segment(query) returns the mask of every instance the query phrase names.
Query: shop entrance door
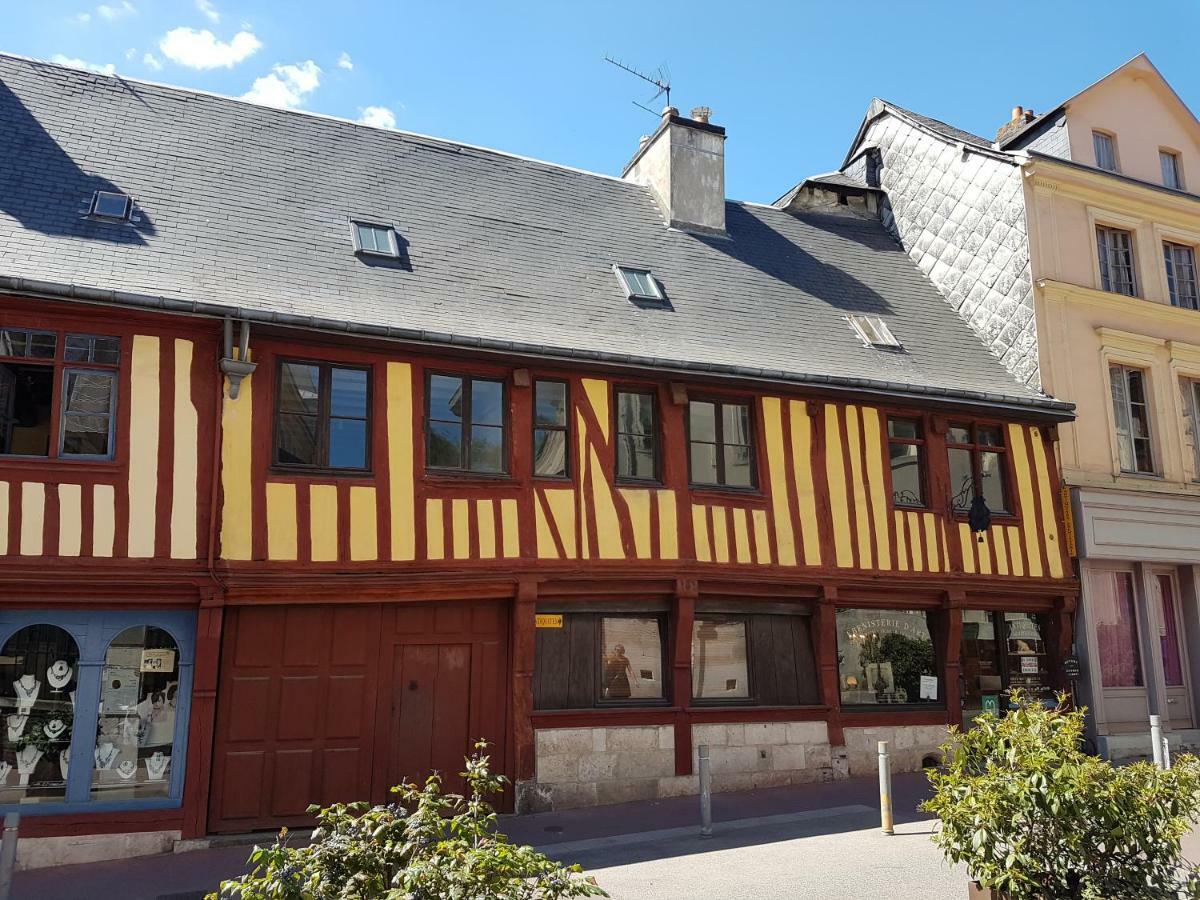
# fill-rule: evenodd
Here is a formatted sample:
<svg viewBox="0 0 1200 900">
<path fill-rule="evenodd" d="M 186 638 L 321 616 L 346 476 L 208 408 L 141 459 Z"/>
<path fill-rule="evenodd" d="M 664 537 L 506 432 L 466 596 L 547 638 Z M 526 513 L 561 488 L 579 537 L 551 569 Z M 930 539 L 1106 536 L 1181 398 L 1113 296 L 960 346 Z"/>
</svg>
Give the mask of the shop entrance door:
<svg viewBox="0 0 1200 900">
<path fill-rule="evenodd" d="M 1035 698 L 1053 700 L 1047 648 L 1045 616 L 1041 614 L 964 610 L 960 657 L 962 680 L 963 727 L 969 727 L 976 716 L 985 711 L 1002 713 L 1008 708 L 1011 690 L 1019 687 Z"/>
<path fill-rule="evenodd" d="M 1181 618 L 1179 596 L 1174 572 L 1161 572 L 1154 575 L 1155 601 L 1155 611 L 1159 617 L 1158 624 L 1159 645 L 1162 661 L 1169 727 L 1173 730 L 1193 728 L 1192 704 L 1185 647 L 1181 638 Z"/>
</svg>

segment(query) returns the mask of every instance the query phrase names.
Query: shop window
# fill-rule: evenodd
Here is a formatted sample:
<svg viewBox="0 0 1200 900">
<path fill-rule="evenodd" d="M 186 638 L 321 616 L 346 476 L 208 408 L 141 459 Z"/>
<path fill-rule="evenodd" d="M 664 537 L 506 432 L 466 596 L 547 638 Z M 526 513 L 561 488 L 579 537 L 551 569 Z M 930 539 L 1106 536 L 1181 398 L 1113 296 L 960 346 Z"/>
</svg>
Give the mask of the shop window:
<svg viewBox="0 0 1200 900">
<path fill-rule="evenodd" d="M 498 380 L 454 375 L 429 374 L 427 382 L 426 461 L 429 470 L 497 475 L 507 472 L 507 445 L 506 394 L 504 383 Z"/>
<path fill-rule="evenodd" d="M 947 436 L 948 458 L 953 506 L 956 512 L 967 513 L 976 496 L 982 496 L 991 512 L 1001 514 L 1010 513 L 1005 459 L 1006 451 L 1003 429 L 999 425 L 955 423 L 950 425 Z"/>
<path fill-rule="evenodd" d="M 1097 590 L 1093 592 L 1090 601 L 1096 636 L 1101 682 L 1104 687 L 1119 688 L 1142 687 L 1144 682 L 1139 643 L 1132 574 L 1128 572 L 1105 572 L 1097 576 Z"/>
<path fill-rule="evenodd" d="M 570 443 L 569 438 L 569 385 L 564 381 L 536 380 L 534 387 L 533 447 L 533 475 L 541 477 L 567 477 L 569 473 Z"/>
<path fill-rule="evenodd" d="M 942 698 L 938 664 L 928 615 L 925 611 L 905 610 L 839 609 L 837 613 L 839 677 L 842 706 L 863 706 L 942 703 Z"/>
<path fill-rule="evenodd" d="M 370 403 L 369 370 L 312 362 L 283 361 L 279 364 L 275 435 L 275 464 L 280 467 L 325 470 L 365 470 L 369 468 Z"/>
<path fill-rule="evenodd" d="M 564 709 L 663 703 L 666 699 L 666 616 L 657 612 L 609 614 L 588 612 L 546 614 L 545 626 L 536 629 L 534 688 L 535 707 L 539 709 Z"/>
<path fill-rule="evenodd" d="M 97 800 L 129 799 L 167 796 L 176 724 L 179 682 L 178 669 L 178 648 L 173 638 L 163 629 L 152 627 L 133 627 L 123 631 L 109 644 L 101 674 L 101 690 L 94 756 L 92 795 Z"/>
<path fill-rule="evenodd" d="M 63 629 L 49 624 L 38 624 L 22 628 L 6 641 L 0 652 L 0 702 L 4 710 L 3 729 L 0 734 L 0 803 L 38 804 L 65 801 L 74 721 L 79 655 L 77 642 Z"/>
<path fill-rule="evenodd" d="M 1004 613 L 980 610 L 964 610 L 960 658 L 963 688 L 962 697 L 964 720 L 968 722 L 981 712 L 988 711 L 998 713 L 1009 708 L 1009 692 L 1016 686 L 1033 696 L 1048 700 L 1052 698 L 1045 632 L 1045 618 L 1040 615 L 1024 613 Z"/>
<path fill-rule="evenodd" d="M 758 613 L 733 615 L 699 612 L 694 619 L 691 650 L 692 697 L 697 704 L 726 703 L 777 706 L 812 705 L 821 702 L 811 638 L 810 617 L 802 614 Z"/>
<path fill-rule="evenodd" d="M 750 404 L 743 402 L 694 400 L 689 402 L 688 430 L 690 478 L 693 485 L 749 488 L 755 486 L 754 455 Z"/>
<path fill-rule="evenodd" d="M 120 358 L 119 338 L 6 328 L 0 330 L 0 454 L 19 456 L 107 459 L 112 456 L 115 444 L 115 409 L 118 378 L 116 369 Z"/>
<path fill-rule="evenodd" d="M 1149 403 L 1146 386 L 1146 375 L 1144 370 L 1112 363 L 1109 368 L 1110 374 L 1110 388 L 1118 448 L 1119 463 L 1122 472 L 1140 474 L 1154 474 L 1156 470 L 1151 435 Z"/>
<path fill-rule="evenodd" d="M 637 391 L 617 390 L 616 395 L 616 477 L 623 481 L 657 481 L 659 468 L 659 443 L 657 406 L 655 394 L 651 391 Z"/>
<path fill-rule="evenodd" d="M 925 443 L 921 423 L 919 419 L 890 417 L 888 421 L 888 447 L 894 505 L 908 507 L 925 507 Z"/>
</svg>

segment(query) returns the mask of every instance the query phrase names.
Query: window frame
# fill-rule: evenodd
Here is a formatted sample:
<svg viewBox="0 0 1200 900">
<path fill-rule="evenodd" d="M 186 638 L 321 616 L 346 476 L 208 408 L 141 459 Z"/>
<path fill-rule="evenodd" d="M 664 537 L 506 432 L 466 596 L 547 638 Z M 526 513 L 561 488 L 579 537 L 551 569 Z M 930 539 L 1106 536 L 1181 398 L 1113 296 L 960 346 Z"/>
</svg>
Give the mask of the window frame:
<svg viewBox="0 0 1200 900">
<path fill-rule="evenodd" d="M 350 224 L 354 253 L 359 254 L 387 258 L 397 258 L 399 254 L 398 238 L 395 227 L 390 224 L 358 219 L 351 219 Z M 359 227 L 383 231 L 387 233 L 390 250 L 386 251 L 365 247 L 361 242 Z"/>
<path fill-rule="evenodd" d="M 841 628 L 836 615 L 844 610 L 876 613 L 881 616 L 896 612 L 923 612 L 934 655 L 933 667 L 938 684 L 938 698 L 933 701 L 910 700 L 903 703 L 888 704 L 874 703 L 847 703 L 842 699 L 843 687 L 842 661 L 838 662 L 837 670 L 838 692 L 837 709 L 843 713 L 852 716 L 880 713 L 906 713 L 922 711 L 944 711 L 948 709 L 946 666 L 946 624 L 939 615 L 941 610 L 924 606 L 879 605 L 850 597 L 840 598 L 834 610 L 835 636 L 840 638 Z M 839 658 L 842 652 L 837 649 Z"/>
<path fill-rule="evenodd" d="M 1118 473 L 1123 476 L 1158 477 L 1160 473 L 1160 456 L 1157 451 L 1152 398 L 1149 368 L 1130 364 L 1113 359 L 1108 359 L 1109 404 L 1113 418 L 1113 437 L 1116 442 Z M 1129 417 L 1130 453 L 1136 467 L 1137 463 L 1136 439 L 1133 435 L 1133 404 L 1130 398 L 1128 377 L 1130 372 L 1136 372 L 1141 376 L 1144 401 L 1141 405 L 1145 408 L 1146 418 L 1146 437 L 1142 439 L 1146 441 L 1149 451 L 1151 468 L 1147 470 L 1137 469 L 1126 469 L 1121 464 L 1121 438 L 1116 406 L 1117 399 L 1112 396 L 1112 378 L 1113 370 L 1120 370 L 1123 377 L 1126 408 L 1125 412 Z"/>
<path fill-rule="evenodd" d="M 753 707 L 762 705 L 759 700 L 754 672 L 755 668 L 753 645 L 751 637 L 751 615 L 747 613 L 724 613 L 708 611 L 696 611 L 693 616 L 693 631 L 688 635 L 689 653 L 688 674 L 689 678 L 688 691 L 689 704 L 694 707 Z M 696 623 L 705 619 L 742 623 L 743 629 L 746 669 L 747 696 L 736 698 L 707 698 L 697 697 L 693 691 L 694 666 L 692 662 L 692 652 L 694 645 L 694 631 Z"/>
<path fill-rule="evenodd" d="M 889 500 L 893 508 L 904 510 L 930 510 L 930 491 L 927 425 L 924 417 L 920 414 L 890 413 L 885 414 L 884 436 L 885 440 L 885 469 L 887 473 Z M 922 502 L 918 504 L 903 503 L 896 501 L 890 450 L 893 443 L 917 447 L 918 479 L 922 496 Z M 894 420 L 907 420 L 915 423 L 919 434 L 917 438 L 896 438 L 890 434 L 890 423 Z"/>
<path fill-rule="evenodd" d="M 344 364 L 338 361 L 279 356 L 275 360 L 276 365 L 274 389 L 271 469 L 280 474 L 312 473 L 324 475 L 360 477 L 369 476 L 373 473 L 374 401 L 374 367 L 370 364 Z M 317 452 L 324 463 L 315 465 L 283 462 L 279 459 L 279 427 L 281 414 L 282 382 L 283 369 L 286 364 L 318 367 Z M 366 372 L 366 399 L 364 468 L 329 466 L 329 426 L 332 418 L 352 418 L 348 417 L 332 417 L 330 413 L 332 398 L 332 369 L 341 369 Z"/>
<path fill-rule="evenodd" d="M 1162 178 L 1163 186 L 1180 191 L 1186 190 L 1182 162 L 1182 154 L 1178 151 L 1159 146 L 1160 176 L 1165 174 L 1164 163 L 1168 157 L 1171 161 L 1174 184 L 1169 184 L 1167 178 Z"/>
<path fill-rule="evenodd" d="M 992 519 L 1016 520 L 1020 518 L 1019 501 L 1012 466 L 1012 457 L 1009 444 L 995 445 L 980 443 L 978 436 L 979 427 L 993 427 L 1000 431 L 1002 439 L 1007 439 L 1006 423 L 986 420 L 947 418 L 945 439 L 947 483 L 949 483 L 951 449 L 969 450 L 971 457 L 974 496 L 982 496 L 981 454 L 986 452 L 999 454 L 1001 485 L 1005 509 L 998 510 L 989 508 Z M 971 443 L 966 444 L 954 442 L 950 439 L 950 429 L 965 425 L 970 428 Z M 970 506 L 961 510 L 953 504 L 953 485 L 950 484 L 950 503 L 952 512 L 956 519 L 964 520 L 968 517 Z"/>
<path fill-rule="evenodd" d="M 1193 483 L 1200 482 L 1200 377 L 1190 376 L 1185 374 L 1180 376 L 1186 395 L 1184 402 L 1186 419 L 1191 432 L 1193 464 L 1195 468 L 1192 479 Z"/>
<path fill-rule="evenodd" d="M 1093 154 L 1096 168 L 1102 171 L 1121 173 L 1117 137 L 1115 133 L 1101 129 L 1092 129 Z M 1101 163 L 1097 145 L 1097 138 L 1103 138 L 1108 141 L 1112 157 L 1112 168 L 1105 167 Z"/>
<path fill-rule="evenodd" d="M 636 707 L 651 707 L 670 706 L 673 701 L 672 671 L 670 665 L 670 614 L 665 611 L 648 611 L 644 613 L 626 610 L 602 611 L 597 610 L 591 613 L 595 617 L 593 647 L 594 660 L 593 709 Z M 604 666 L 602 619 L 654 619 L 658 623 L 660 647 L 660 661 L 663 689 L 661 698 L 631 698 L 606 699 L 602 697 Z"/>
<path fill-rule="evenodd" d="M 531 425 L 531 447 L 530 454 L 531 478 L 556 481 L 570 481 L 573 476 L 571 463 L 573 448 L 571 421 L 573 408 L 570 382 L 567 378 L 534 377 L 532 381 L 531 401 L 533 406 L 530 417 Z M 540 430 L 562 432 L 565 437 L 565 471 L 561 474 L 550 475 L 537 473 L 535 469 L 536 463 L 536 433 Z M 542 383 L 563 385 L 565 394 L 565 422 L 563 426 L 539 424 L 537 420 L 537 386 Z"/>
<path fill-rule="evenodd" d="M 1195 311 L 1200 309 L 1200 278 L 1197 273 L 1196 264 L 1196 249 L 1193 245 L 1167 239 L 1162 240 L 1165 277 L 1166 276 L 1168 300 L 1171 306 Z M 1191 257 L 1187 264 L 1191 270 L 1191 305 L 1179 302 L 1181 295 L 1179 290 L 1180 280 L 1178 272 L 1180 267 L 1177 256 L 1180 251 L 1186 251 Z"/>
<path fill-rule="evenodd" d="M 749 396 L 736 398 L 702 394 L 694 395 L 688 394 L 685 418 L 685 437 L 689 488 L 693 490 L 711 490 L 750 493 L 758 492 L 760 488 L 758 464 L 757 417 L 757 399 Z M 726 445 L 723 439 L 724 435 L 723 410 L 726 405 L 747 407 L 749 427 L 747 445 L 750 461 L 750 485 L 730 485 L 726 483 L 724 450 Z M 715 408 L 714 445 L 718 450 L 717 459 L 717 482 L 696 482 L 692 466 L 691 404 L 694 402 L 713 404 Z M 731 444 L 736 447 L 743 445 Z M 702 441 L 704 445 L 710 442 Z"/>
<path fill-rule="evenodd" d="M 662 485 L 663 459 L 662 414 L 658 387 L 653 385 L 614 384 L 612 388 L 612 432 L 614 440 L 613 472 L 614 482 L 621 484 L 648 485 Z M 646 477 L 620 475 L 621 435 L 639 436 L 632 432 L 623 432 L 619 430 L 620 412 L 619 398 L 621 394 L 649 395 L 653 401 L 654 424 L 652 429 L 654 464 L 654 476 Z"/>
<path fill-rule="evenodd" d="M 1100 289 L 1110 293 L 1137 298 L 1141 296 L 1141 287 L 1137 269 L 1137 247 L 1134 229 L 1108 225 L 1101 222 L 1095 222 L 1095 235 Z M 1117 290 L 1113 279 L 1111 254 L 1116 251 L 1111 247 L 1108 236 L 1118 234 L 1128 236 L 1129 276 L 1130 291 Z M 1102 235 L 1104 242 L 1103 249 L 1101 245 Z"/>
<path fill-rule="evenodd" d="M 855 334 L 862 342 L 864 346 L 871 349 L 893 351 L 903 351 L 904 347 L 902 343 L 895 335 L 886 321 L 881 316 L 873 314 L 849 314 L 844 317 Z"/>
<path fill-rule="evenodd" d="M 88 206 L 87 217 L 112 222 L 123 222 L 130 221 L 133 206 L 132 197 L 119 191 L 98 190 L 94 191 Z M 124 199 L 124 208 L 120 215 L 114 215 L 98 212 L 101 195 L 109 197 L 120 197 Z"/>
<path fill-rule="evenodd" d="M 651 269 L 644 267 L 618 264 L 614 263 L 613 270 L 626 295 L 626 299 L 654 302 L 665 302 L 665 295 L 662 286 Z M 652 288 L 653 294 L 646 294 L 635 292 L 630 286 L 626 277 L 626 273 L 645 275 Z"/>
<path fill-rule="evenodd" d="M 26 327 L 14 324 L 3 326 L 0 330 L 23 332 L 29 335 L 52 335 L 55 339 L 55 351 L 53 357 L 10 356 L 0 353 L 0 365 L 45 367 L 51 374 L 51 403 L 47 453 L 43 455 L 0 453 L 0 462 L 7 464 L 25 461 L 52 460 L 68 463 L 106 463 L 118 461 L 118 419 L 124 360 L 128 357 L 129 349 L 125 335 L 62 327 L 52 328 Z M 104 374 L 111 377 L 108 431 L 108 452 L 103 454 L 64 454 L 66 409 L 65 404 L 68 374 Z M 112 363 L 89 360 L 67 360 L 66 355 L 68 339 L 74 337 L 111 339 L 117 342 L 117 361 Z M 0 417 L 0 428 L 5 420 Z"/>
<path fill-rule="evenodd" d="M 494 479 L 511 479 L 512 413 L 510 407 L 510 389 L 508 377 L 503 375 L 487 375 L 470 372 L 435 369 L 426 369 L 424 381 L 424 467 L 426 475 Z M 468 387 L 464 394 L 465 404 L 461 424 L 460 452 L 464 465 L 460 467 L 432 466 L 429 461 L 429 449 L 433 420 L 431 416 L 432 378 L 437 376 L 460 379 L 466 387 L 476 381 L 498 383 L 501 388 L 501 424 L 502 440 L 501 445 L 502 467 L 500 471 L 478 471 L 470 468 L 470 431 L 474 424 L 470 418 L 472 390 Z"/>
</svg>

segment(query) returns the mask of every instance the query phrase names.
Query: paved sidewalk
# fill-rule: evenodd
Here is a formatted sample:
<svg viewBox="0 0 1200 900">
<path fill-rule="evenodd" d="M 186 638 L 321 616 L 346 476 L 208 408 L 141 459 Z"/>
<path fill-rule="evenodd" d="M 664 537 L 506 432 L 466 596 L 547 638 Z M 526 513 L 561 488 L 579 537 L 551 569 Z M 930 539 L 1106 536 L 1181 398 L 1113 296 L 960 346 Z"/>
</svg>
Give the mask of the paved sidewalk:
<svg viewBox="0 0 1200 900">
<path fill-rule="evenodd" d="M 689 797 L 501 819 L 501 829 L 515 841 L 534 844 L 555 857 L 583 864 L 617 900 L 709 897 L 766 899 L 771 897 L 886 898 L 962 899 L 965 877 L 945 867 L 926 836 L 931 824 L 915 807 L 926 791 L 923 774 L 895 776 L 894 791 L 898 835 L 891 839 L 878 832 L 877 781 L 872 779 L 713 795 L 714 837 L 698 837 L 698 799 Z M 99 897 L 118 897 L 122 900 L 197 900 L 224 879 L 243 872 L 250 846 L 236 845 L 178 854 L 21 872 L 15 878 L 13 900 L 88 900 Z"/>
</svg>

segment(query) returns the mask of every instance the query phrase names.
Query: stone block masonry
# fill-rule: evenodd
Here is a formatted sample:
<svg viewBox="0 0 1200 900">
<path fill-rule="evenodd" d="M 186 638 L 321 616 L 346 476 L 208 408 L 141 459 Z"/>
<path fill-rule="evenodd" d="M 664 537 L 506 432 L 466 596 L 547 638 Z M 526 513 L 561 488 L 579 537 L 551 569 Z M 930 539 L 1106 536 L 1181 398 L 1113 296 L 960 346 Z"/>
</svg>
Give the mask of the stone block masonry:
<svg viewBox="0 0 1200 900">
<path fill-rule="evenodd" d="M 929 757 L 941 758 L 938 747 L 947 740 L 948 728 L 944 725 L 903 726 L 845 727 L 843 732 L 851 777 L 866 777 L 878 772 L 878 741 L 888 741 L 893 773 L 920 771 Z"/>
</svg>

